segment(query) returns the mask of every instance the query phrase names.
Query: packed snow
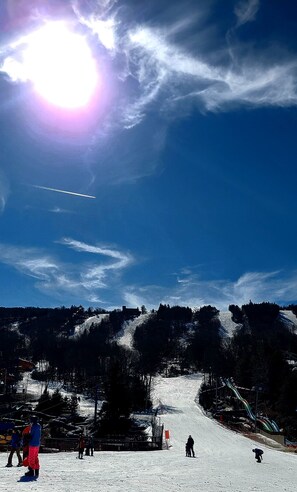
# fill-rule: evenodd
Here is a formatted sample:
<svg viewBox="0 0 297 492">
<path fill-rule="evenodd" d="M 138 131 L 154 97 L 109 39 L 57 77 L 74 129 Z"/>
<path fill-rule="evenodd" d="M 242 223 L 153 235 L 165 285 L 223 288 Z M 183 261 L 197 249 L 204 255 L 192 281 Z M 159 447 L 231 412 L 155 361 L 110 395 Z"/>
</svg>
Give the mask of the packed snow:
<svg viewBox="0 0 297 492">
<path fill-rule="evenodd" d="M 117 337 L 118 343 L 124 346 L 131 348 L 132 344 L 133 337 L 136 327 L 142 324 L 147 321 L 152 314 L 148 313 L 149 314 L 144 314 L 131 320 L 125 321 L 123 328 Z M 232 319 L 232 313 L 229 311 L 220 311 L 218 317 L 221 325 L 221 329 L 220 329 L 222 337 L 232 337 L 235 330 L 242 325 L 235 323 Z M 289 310 L 280 310 L 280 317 L 283 322 L 287 325 L 289 329 L 293 331 L 297 331 L 297 319 L 293 312 Z"/>
<path fill-rule="evenodd" d="M 75 338 L 78 337 L 84 333 L 89 331 L 91 326 L 93 325 L 97 325 L 101 323 L 103 319 L 109 318 L 109 314 L 102 313 L 104 314 L 99 314 L 88 318 L 82 323 L 80 324 L 75 326 L 73 337 Z"/>
<path fill-rule="evenodd" d="M 117 341 L 120 345 L 125 346 L 129 348 L 132 348 L 133 342 L 133 336 L 135 331 L 137 327 L 141 325 L 147 321 L 151 315 L 152 314 L 143 314 L 139 316 L 130 320 L 127 320 L 124 324 L 122 329 L 118 335 L 117 337 Z"/>
<path fill-rule="evenodd" d="M 297 332 L 297 319 L 295 315 L 292 311 L 288 310 L 281 310 L 280 313 L 281 318 L 283 321 L 289 328 L 291 330 L 294 332 Z"/>
<path fill-rule="evenodd" d="M 19 490 L 49 492 L 55 491 L 64 492 L 125 492 L 150 492 L 155 489 L 164 492 L 224 492 L 296 492 L 296 480 L 297 454 L 280 451 L 261 444 L 264 454 L 263 462 L 258 464 L 255 460 L 252 448 L 260 445 L 251 440 L 225 428 L 205 415 L 203 411 L 195 401 L 201 382 L 201 375 L 192 375 L 173 378 L 156 378 L 154 385 L 154 403 L 159 409 L 159 417 L 170 434 L 168 449 L 146 452 L 95 452 L 93 457 L 85 456 L 83 460 L 77 460 L 77 453 L 71 452 L 40 455 L 41 468 L 39 479 L 35 482 L 23 482 L 21 477 L 25 471 L 17 467 L 5 468 L 7 456 L 5 452 L 0 454 L 2 462 L 1 491 Z M 185 458 L 185 442 L 189 434 L 194 437 L 196 458 Z"/>
<path fill-rule="evenodd" d="M 225 311 L 220 311 L 219 316 L 219 320 L 221 324 L 221 332 L 222 336 L 231 337 L 232 337 L 233 333 L 235 330 L 239 325 L 235 323 L 232 319 L 232 313 L 229 311 L 223 312 Z"/>
</svg>

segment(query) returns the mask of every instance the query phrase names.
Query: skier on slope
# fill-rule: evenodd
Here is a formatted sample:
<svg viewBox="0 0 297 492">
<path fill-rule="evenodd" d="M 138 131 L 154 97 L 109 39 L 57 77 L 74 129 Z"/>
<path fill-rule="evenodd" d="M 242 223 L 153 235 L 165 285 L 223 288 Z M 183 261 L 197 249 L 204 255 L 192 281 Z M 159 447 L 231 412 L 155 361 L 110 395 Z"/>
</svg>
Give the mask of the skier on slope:
<svg viewBox="0 0 297 492">
<path fill-rule="evenodd" d="M 85 440 L 82 432 L 79 437 L 78 448 L 78 457 L 79 459 L 83 459 L 84 450 L 85 446 Z"/>
<path fill-rule="evenodd" d="M 38 454 L 40 445 L 41 435 L 41 427 L 38 421 L 37 415 L 30 418 L 31 423 L 30 434 L 28 460 L 28 472 L 25 473 L 26 476 L 31 477 L 35 476 L 37 478 L 39 475 L 39 471 L 40 467 Z"/>
<path fill-rule="evenodd" d="M 188 451 L 188 456 L 189 456 L 193 455 L 191 456 L 195 457 L 194 448 L 193 450 L 194 442 L 194 441 L 191 435 L 189 435 L 186 445 L 187 453 Z"/>
<path fill-rule="evenodd" d="M 12 459 L 15 452 L 18 458 L 18 465 L 16 466 L 22 466 L 22 460 L 20 452 L 21 440 L 21 436 L 18 430 L 14 429 L 13 428 L 10 445 L 11 447 L 10 453 L 8 457 L 8 462 L 6 466 L 7 467 L 12 467 Z"/>
<path fill-rule="evenodd" d="M 28 460 L 29 446 L 30 434 L 31 426 L 29 423 L 24 429 L 22 432 L 22 437 L 23 457 L 23 464 L 24 466 L 28 466 Z"/>
</svg>

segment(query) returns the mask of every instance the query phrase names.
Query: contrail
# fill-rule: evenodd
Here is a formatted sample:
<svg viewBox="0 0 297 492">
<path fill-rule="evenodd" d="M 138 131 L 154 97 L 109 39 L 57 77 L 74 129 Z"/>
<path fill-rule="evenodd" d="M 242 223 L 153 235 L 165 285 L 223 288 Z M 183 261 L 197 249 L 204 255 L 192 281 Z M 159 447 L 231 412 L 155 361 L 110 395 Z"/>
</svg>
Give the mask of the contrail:
<svg viewBox="0 0 297 492">
<path fill-rule="evenodd" d="M 31 185 L 34 187 L 40 189 L 42 189 L 55 192 L 67 194 L 81 197 L 94 199 L 97 197 L 90 195 L 82 194 L 74 192 L 64 190 L 56 189 L 48 187 L 36 185 Z"/>
</svg>

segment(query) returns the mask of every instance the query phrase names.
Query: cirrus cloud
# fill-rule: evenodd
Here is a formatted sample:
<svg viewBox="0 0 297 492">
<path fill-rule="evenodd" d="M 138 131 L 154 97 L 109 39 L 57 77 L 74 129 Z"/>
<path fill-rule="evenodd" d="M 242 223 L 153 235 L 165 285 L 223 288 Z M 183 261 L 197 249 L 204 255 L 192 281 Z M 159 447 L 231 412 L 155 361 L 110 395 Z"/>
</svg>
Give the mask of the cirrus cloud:
<svg viewBox="0 0 297 492">
<path fill-rule="evenodd" d="M 37 248 L 29 248 L 10 245 L 0 244 L 0 262 L 6 264 L 21 274 L 35 279 L 35 288 L 45 294 L 53 296 L 57 299 L 69 299 L 69 303 L 85 303 L 92 302 L 96 299 L 98 303 L 105 303 L 104 296 L 109 297 L 111 289 L 115 290 L 115 283 L 119 285 L 122 272 L 134 262 L 132 256 L 113 247 L 95 246 L 69 238 L 58 241 L 61 245 L 72 249 L 79 254 L 83 253 L 88 256 L 81 259 L 76 258 L 74 263 L 62 261 L 60 257 L 63 253 L 54 255 Z M 89 255 L 97 255 L 98 259 L 90 260 Z"/>
<path fill-rule="evenodd" d="M 245 51 L 245 43 L 237 39 L 235 48 L 230 46 L 230 35 L 227 41 L 221 38 L 216 39 L 210 28 L 207 37 L 205 33 L 206 14 L 203 3 L 203 24 L 198 14 L 186 9 L 182 19 L 167 18 L 161 17 L 153 22 L 139 23 L 133 17 L 133 13 L 128 16 L 123 14 L 123 9 L 119 8 L 116 1 L 100 1 L 95 9 L 84 9 L 80 2 L 73 2 L 73 13 L 78 25 L 82 25 L 90 35 L 96 36 L 98 47 L 103 51 L 100 55 L 113 77 L 117 79 L 116 112 L 109 110 L 105 128 L 121 125 L 128 129 L 142 122 L 151 110 L 164 115 L 173 114 L 175 118 L 180 103 L 198 107 L 203 111 L 226 111 L 230 107 L 246 105 L 255 107 L 264 106 L 297 106 L 297 57 L 288 54 L 280 59 L 272 48 L 263 53 L 256 49 Z M 26 42 L 26 36 L 22 36 L 1 51 L 0 64 L 2 72 L 6 73 L 12 81 L 22 81 L 23 68 L 18 53 L 21 44 Z M 234 11 L 237 19 L 237 27 L 255 19 L 260 6 L 259 0 L 243 0 L 236 4 Z M 195 50 L 188 48 L 188 40 L 193 34 L 195 29 Z M 232 27 L 232 20 L 230 15 L 230 26 L 226 33 L 226 38 Z M 209 3 L 209 16 L 213 6 L 213 2 Z M 197 17 L 197 23 L 193 27 L 193 20 Z M 40 11 L 40 22 L 44 20 Z"/>
</svg>

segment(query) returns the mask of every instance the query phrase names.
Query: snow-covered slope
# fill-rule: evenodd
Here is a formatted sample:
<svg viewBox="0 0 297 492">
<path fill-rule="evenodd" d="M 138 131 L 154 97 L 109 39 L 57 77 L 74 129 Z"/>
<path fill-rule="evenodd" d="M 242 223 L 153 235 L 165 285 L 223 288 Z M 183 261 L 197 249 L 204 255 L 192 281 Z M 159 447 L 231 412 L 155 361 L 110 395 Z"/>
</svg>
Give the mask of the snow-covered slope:
<svg viewBox="0 0 297 492">
<path fill-rule="evenodd" d="M 284 323 L 287 324 L 288 328 L 295 332 L 296 334 L 297 330 L 297 319 L 295 315 L 292 311 L 288 310 L 281 310 L 280 313 L 280 315 Z"/>
<path fill-rule="evenodd" d="M 133 335 L 135 331 L 135 329 L 146 321 L 152 315 L 150 314 L 143 314 L 131 320 L 129 320 L 125 322 L 121 331 L 117 337 L 117 342 L 121 345 L 130 348 L 132 347 Z"/>
<path fill-rule="evenodd" d="M 81 324 L 75 326 L 73 337 L 77 337 L 86 331 L 88 331 L 92 325 L 95 325 L 100 324 L 103 319 L 109 316 L 109 314 L 97 314 L 99 315 L 92 316 L 87 319 Z"/>
<path fill-rule="evenodd" d="M 221 324 L 222 330 L 222 335 L 225 336 L 230 337 L 232 336 L 234 331 L 239 325 L 237 324 L 231 319 L 232 313 L 229 311 L 223 312 L 225 311 L 220 311 L 219 315 L 219 319 Z"/>
<path fill-rule="evenodd" d="M 156 490 L 163 492 L 282 492 L 296 492 L 296 480 L 297 455 L 274 450 L 262 445 L 264 452 L 264 461 L 260 464 L 256 463 L 251 449 L 256 445 L 253 441 L 224 428 L 204 415 L 200 407 L 194 401 L 201 382 L 199 374 L 166 379 L 158 378 L 155 383 L 154 394 L 155 401 L 167 411 L 160 416 L 170 434 L 171 447 L 167 450 L 147 452 L 95 452 L 94 457 L 86 457 L 82 460 L 76 460 L 76 453 L 40 454 L 41 467 L 40 476 L 37 483 L 25 483 L 19 482 L 22 472 L 19 468 L 2 468 L 1 475 L 1 491 L 19 490 L 49 492 L 57 491 L 62 492 L 128 492 L 149 492 Z M 189 434 L 193 436 L 195 443 L 196 458 L 185 458 L 184 444 Z M 1 453 L 0 458 L 4 467 L 7 458 L 5 453 Z"/>
<path fill-rule="evenodd" d="M 219 319 L 222 327 L 222 336 L 232 336 L 234 331 L 239 325 L 233 322 L 231 317 L 232 315 L 230 311 L 220 311 L 219 315 Z M 295 315 L 292 311 L 288 310 L 280 310 L 280 317 L 284 324 L 288 326 L 288 328 L 297 333 L 297 319 Z"/>
</svg>

